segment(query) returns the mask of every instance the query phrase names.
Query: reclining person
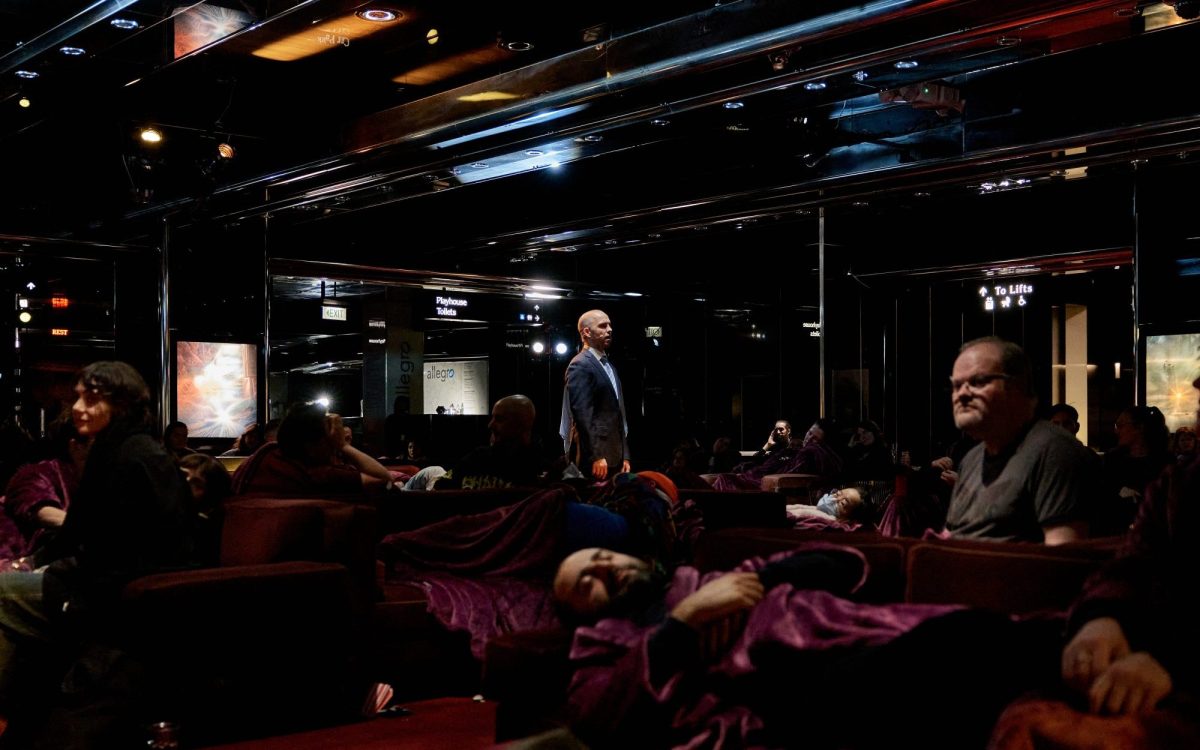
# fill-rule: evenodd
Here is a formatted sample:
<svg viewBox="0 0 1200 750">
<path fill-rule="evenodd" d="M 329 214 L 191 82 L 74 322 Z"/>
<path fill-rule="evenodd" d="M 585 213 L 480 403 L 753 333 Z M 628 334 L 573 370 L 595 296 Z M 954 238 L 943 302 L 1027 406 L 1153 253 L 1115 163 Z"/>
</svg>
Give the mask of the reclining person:
<svg viewBox="0 0 1200 750">
<path fill-rule="evenodd" d="M 593 624 L 577 628 L 570 656 L 575 669 L 567 696 L 573 727 L 590 746 L 745 746 L 870 747 L 914 745 L 945 747 L 980 747 L 1002 707 L 1028 687 L 1053 679 L 1053 670 L 1041 663 L 1059 648 L 1057 623 L 1013 622 L 1005 616 L 938 605 L 866 605 L 839 598 L 853 592 L 865 578 L 865 561 L 855 549 L 816 544 L 792 553 L 744 563 L 731 573 L 704 575 L 690 566 L 677 569 L 669 583 L 648 561 L 596 547 L 569 554 L 557 571 L 552 589 L 564 620 Z M 938 660 L 942 653 L 977 653 L 973 659 Z M 871 706 L 872 721 L 860 720 L 863 705 Z M 904 675 L 904 687 L 898 690 L 897 675 Z"/>
<path fill-rule="evenodd" d="M 803 504 L 790 504 L 785 507 L 789 519 L 805 522 L 825 522 L 831 524 L 835 522 L 849 526 L 870 523 L 870 506 L 864 501 L 863 491 L 854 485 L 842 488 L 835 488 L 820 498 L 815 506 Z"/>
<path fill-rule="evenodd" d="M 835 483 L 843 470 L 843 460 L 833 448 L 831 442 L 836 436 L 836 428 L 832 420 L 820 419 L 811 426 L 801 440 L 792 435 L 787 448 L 770 453 L 760 462 L 745 462 L 736 466 L 733 473 L 718 475 L 713 484 L 714 488 L 720 490 L 761 490 L 763 478 L 771 474 L 790 473 L 814 474 L 820 477 L 824 483 Z"/>
<path fill-rule="evenodd" d="M 349 443 L 340 415 L 326 413 L 324 406 L 315 403 L 298 405 L 291 408 L 280 425 L 277 442 L 268 442 L 238 467 L 233 476 L 233 494 L 283 498 L 313 497 L 354 500 L 381 493 L 391 486 L 391 473 L 377 461 Z"/>
</svg>

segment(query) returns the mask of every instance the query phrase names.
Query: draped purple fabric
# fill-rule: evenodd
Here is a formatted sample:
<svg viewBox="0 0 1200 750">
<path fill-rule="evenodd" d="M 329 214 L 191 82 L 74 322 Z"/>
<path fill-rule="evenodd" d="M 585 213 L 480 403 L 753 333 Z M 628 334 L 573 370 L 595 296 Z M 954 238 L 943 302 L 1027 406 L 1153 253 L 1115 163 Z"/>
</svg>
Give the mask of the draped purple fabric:
<svg viewBox="0 0 1200 750">
<path fill-rule="evenodd" d="M 799 591 L 786 584 L 772 589 L 751 611 L 743 633 L 721 660 L 700 671 L 675 673 L 658 686 L 651 683 L 646 642 L 653 630 L 622 619 L 607 619 L 577 630 L 570 657 L 577 667 L 567 695 L 572 716 L 582 727 L 655 726 L 662 722 L 670 723 L 667 732 L 677 748 L 746 746 L 763 723 L 754 708 L 708 687 L 730 678 L 769 668 L 771 664 L 755 664 L 751 648 L 774 643 L 791 649 L 816 651 L 845 647 L 864 647 L 885 643 L 925 620 L 959 608 L 954 606 L 898 604 L 870 605 L 851 602 L 822 591 Z M 719 573 L 702 576 L 695 568 L 685 567 L 677 570 L 667 597 L 667 611 Z M 759 570 L 766 561 L 757 558 L 742 564 L 737 570 Z M 780 682 L 795 682 L 797 675 L 779 675 Z"/>
<path fill-rule="evenodd" d="M 484 574 L 500 576 L 549 574 L 559 562 L 558 556 L 565 529 L 565 503 L 575 495 L 570 489 L 551 488 L 539 492 L 520 502 L 483 513 L 454 517 L 417 529 L 388 535 L 378 546 L 379 558 L 388 563 L 455 573 L 463 575 Z"/>
<path fill-rule="evenodd" d="M 0 501 L 0 559 L 13 559 L 32 554 L 38 549 L 47 530 L 37 519 L 37 511 L 46 506 L 67 510 L 72 496 L 78 486 L 79 478 L 72 464 L 65 459 L 55 458 L 20 467 L 10 480 Z"/>
<path fill-rule="evenodd" d="M 509 577 L 471 578 L 433 571 L 427 571 L 420 574 L 416 584 L 425 591 L 429 601 L 428 609 L 447 629 L 466 632 L 470 635 L 472 655 L 482 660 L 487 641 L 499 635 L 523 630 L 553 628 L 559 625 L 548 586 L 541 582 Z"/>
</svg>

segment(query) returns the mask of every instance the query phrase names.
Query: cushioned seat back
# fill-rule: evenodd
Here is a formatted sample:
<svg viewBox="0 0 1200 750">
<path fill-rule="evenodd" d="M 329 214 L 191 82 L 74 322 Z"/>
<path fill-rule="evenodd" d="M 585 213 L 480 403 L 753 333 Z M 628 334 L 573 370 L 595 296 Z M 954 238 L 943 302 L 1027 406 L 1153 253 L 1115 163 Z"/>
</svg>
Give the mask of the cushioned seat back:
<svg viewBox="0 0 1200 750">
<path fill-rule="evenodd" d="M 263 499 L 234 500 L 226 504 L 221 543 L 220 561 L 223 566 L 246 565 L 298 560 L 337 562 L 346 566 L 358 582 L 371 582 L 374 577 L 374 546 L 376 539 L 375 510 L 368 506 L 313 499 Z"/>
<path fill-rule="evenodd" d="M 1043 545 L 957 540 L 922 542 L 911 549 L 908 556 L 906 600 L 915 603 L 953 603 L 1016 614 L 1065 609 L 1079 593 L 1086 578 L 1114 554 L 1110 546 L 1086 546 L 1048 547 Z"/>
</svg>

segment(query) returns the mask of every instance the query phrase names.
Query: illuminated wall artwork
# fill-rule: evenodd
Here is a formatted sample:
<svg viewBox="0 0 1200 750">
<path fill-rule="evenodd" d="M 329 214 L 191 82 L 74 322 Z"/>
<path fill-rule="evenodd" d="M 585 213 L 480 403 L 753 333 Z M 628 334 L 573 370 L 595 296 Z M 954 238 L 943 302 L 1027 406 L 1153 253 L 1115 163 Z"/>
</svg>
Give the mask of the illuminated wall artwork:
<svg viewBox="0 0 1200 750">
<path fill-rule="evenodd" d="M 174 23 L 174 57 L 177 59 L 234 33 L 251 24 L 255 18 L 247 12 L 200 3 L 191 7 L 183 6 L 175 8 Z"/>
<path fill-rule="evenodd" d="M 488 360 L 458 360 L 451 361 L 425 362 L 423 368 L 423 401 L 425 414 L 469 415 L 485 415 L 491 413 L 488 401 Z M 444 411 L 438 412 L 440 406 Z"/>
<path fill-rule="evenodd" d="M 1191 384 L 1200 374 L 1200 333 L 1148 336 L 1146 348 L 1146 404 L 1158 407 L 1166 418 L 1168 428 L 1173 432 L 1182 426 L 1195 426 L 1197 419 L 1197 392 Z"/>
<path fill-rule="evenodd" d="M 239 436 L 247 426 L 258 421 L 257 404 L 257 353 L 255 345 L 243 344 L 180 341 L 176 350 L 176 391 L 177 419 L 188 425 L 190 437 L 230 438 Z"/>
</svg>

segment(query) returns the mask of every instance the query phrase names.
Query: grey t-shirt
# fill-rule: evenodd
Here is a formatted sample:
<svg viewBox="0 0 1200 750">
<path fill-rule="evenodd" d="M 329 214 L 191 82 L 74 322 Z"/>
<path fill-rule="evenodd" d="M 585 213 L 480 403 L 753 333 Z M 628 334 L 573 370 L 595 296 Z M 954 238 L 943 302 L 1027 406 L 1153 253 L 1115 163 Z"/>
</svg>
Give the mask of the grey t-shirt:
<svg viewBox="0 0 1200 750">
<path fill-rule="evenodd" d="M 1085 447 L 1064 431 L 1046 421 L 1036 421 L 1009 451 L 994 457 L 986 457 L 984 444 L 977 445 L 963 459 L 947 515 L 946 528 L 954 537 L 1010 541 L 1043 542 L 1043 526 L 1087 520 L 1083 505 L 1087 477 Z"/>
</svg>

